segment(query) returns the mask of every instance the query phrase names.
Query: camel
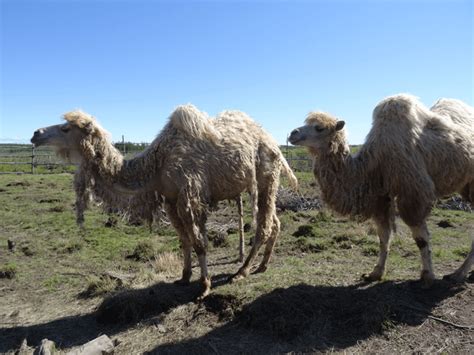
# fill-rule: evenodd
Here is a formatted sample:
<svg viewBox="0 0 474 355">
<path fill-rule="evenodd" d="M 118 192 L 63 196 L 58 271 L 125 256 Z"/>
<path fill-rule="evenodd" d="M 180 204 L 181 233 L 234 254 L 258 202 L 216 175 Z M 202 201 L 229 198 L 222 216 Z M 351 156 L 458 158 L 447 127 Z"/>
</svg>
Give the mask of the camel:
<svg viewBox="0 0 474 355">
<path fill-rule="evenodd" d="M 267 133 L 246 114 L 239 111 L 224 111 L 213 120 L 192 105 L 178 106 L 170 116 L 168 122 L 147 149 L 133 158 L 127 161 L 111 143 L 107 133 L 92 116 L 81 111 L 72 111 L 64 115 L 65 123 L 36 130 L 31 140 L 34 145 L 52 145 L 59 155 L 79 164 L 76 186 L 87 186 L 87 182 L 93 180 L 97 191 L 102 196 L 132 196 L 136 194 L 158 193 L 163 200 L 167 215 L 179 236 L 184 256 L 183 275 L 178 283 L 188 284 L 192 275 L 191 262 L 191 249 L 196 252 L 201 270 L 202 298 L 209 294 L 211 285 L 207 265 L 207 238 L 205 226 L 208 210 L 222 200 L 236 199 L 243 192 L 248 192 L 253 198 L 253 209 L 256 214 L 256 233 L 252 247 L 246 260 L 231 280 L 235 281 L 247 276 L 261 246 L 266 244 L 262 260 L 255 272 L 265 272 L 281 226 L 276 214 L 275 202 L 281 170 L 288 178 L 289 184 L 296 188 L 297 180 L 272 137 Z"/>
<path fill-rule="evenodd" d="M 87 208 L 90 201 L 95 201 L 101 206 L 103 210 L 109 214 L 118 212 L 130 222 L 135 223 L 146 222 L 151 229 L 153 222 L 161 220 L 162 214 L 163 200 L 157 192 L 138 192 L 132 195 L 116 194 L 112 190 L 96 185 L 94 179 L 86 177 L 87 173 L 77 168 L 74 181 L 74 187 L 76 194 L 75 210 L 76 214 L 76 223 L 82 231 L 85 229 L 84 224 L 84 213 Z M 245 244 L 243 201 L 240 193 L 235 199 L 238 213 L 239 253 L 239 261 L 244 262 Z"/>
<path fill-rule="evenodd" d="M 437 198 L 458 192 L 468 201 L 474 202 L 474 109 L 461 101 L 453 99 L 441 99 L 429 110 L 415 97 L 404 93 L 383 99 L 373 111 L 373 126 L 358 154 L 351 155 L 345 135 L 345 122 L 323 112 L 310 112 L 306 119 L 306 125 L 292 131 L 288 140 L 295 145 L 306 146 L 313 157 L 313 171 L 322 191 L 322 196 L 330 208 L 343 215 L 357 216 L 363 219 L 371 218 L 375 222 L 380 243 L 378 261 L 370 275 L 363 275 L 367 281 L 379 280 L 383 277 L 390 244 L 391 232 L 394 228 L 395 203 L 402 220 L 407 224 L 420 251 L 422 264 L 421 279 L 423 287 L 430 287 L 435 279 L 431 258 L 430 234 L 427 227 L 426 220 Z M 474 261 L 474 238 L 470 252 L 461 267 L 446 277 L 456 282 L 464 280 Z"/>
</svg>

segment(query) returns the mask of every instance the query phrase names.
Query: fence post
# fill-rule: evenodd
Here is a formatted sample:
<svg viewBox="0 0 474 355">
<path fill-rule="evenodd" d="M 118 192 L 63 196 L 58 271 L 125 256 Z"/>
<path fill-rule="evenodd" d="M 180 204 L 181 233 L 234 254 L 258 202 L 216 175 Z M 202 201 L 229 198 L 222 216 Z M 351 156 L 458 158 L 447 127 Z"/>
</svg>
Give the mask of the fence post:
<svg viewBox="0 0 474 355">
<path fill-rule="evenodd" d="M 34 174 L 35 172 L 35 147 L 36 146 L 32 145 L 31 163 L 31 173 Z"/>
</svg>

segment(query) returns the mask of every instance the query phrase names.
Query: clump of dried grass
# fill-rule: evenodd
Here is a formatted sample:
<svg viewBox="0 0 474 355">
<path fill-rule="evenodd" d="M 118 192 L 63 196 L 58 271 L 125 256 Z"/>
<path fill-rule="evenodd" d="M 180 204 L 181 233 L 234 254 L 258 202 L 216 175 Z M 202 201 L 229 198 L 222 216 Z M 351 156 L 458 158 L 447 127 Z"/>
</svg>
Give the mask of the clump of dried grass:
<svg viewBox="0 0 474 355">
<path fill-rule="evenodd" d="M 182 261 L 180 257 L 176 253 L 172 252 L 163 252 L 159 253 L 156 253 L 154 257 L 150 262 L 153 270 L 157 273 L 161 274 L 165 276 L 174 276 L 179 275 L 180 271 L 182 267 Z"/>
<path fill-rule="evenodd" d="M 119 283 L 114 279 L 109 276 L 105 275 L 99 277 L 99 276 L 92 275 L 87 278 L 87 285 L 86 290 L 81 293 L 79 297 L 86 298 L 90 298 L 100 296 L 111 292 L 119 288 Z"/>
</svg>

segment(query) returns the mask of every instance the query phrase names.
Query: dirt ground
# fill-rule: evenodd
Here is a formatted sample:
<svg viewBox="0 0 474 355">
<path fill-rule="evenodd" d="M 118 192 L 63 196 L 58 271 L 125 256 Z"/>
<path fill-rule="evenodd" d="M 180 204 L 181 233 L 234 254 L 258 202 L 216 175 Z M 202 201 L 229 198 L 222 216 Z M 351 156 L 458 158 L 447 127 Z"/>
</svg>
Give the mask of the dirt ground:
<svg viewBox="0 0 474 355">
<path fill-rule="evenodd" d="M 228 277 L 238 270 L 237 236 L 233 229 L 222 243 L 210 243 L 209 264 L 213 285 L 212 294 L 201 302 L 195 301 L 200 289 L 196 280 L 186 287 L 174 283 L 180 274 L 181 263 L 175 235 L 167 228 L 131 227 L 120 221 L 115 226 L 103 227 L 106 216 L 95 210 L 85 217 L 90 229 L 82 234 L 75 228 L 72 207 L 73 196 L 68 189 L 71 178 L 66 176 L 53 181 L 49 178 L 14 177 L 0 179 L 0 201 L 4 206 L 0 228 L 0 263 L 5 271 L 12 270 L 13 276 L 0 278 L 0 353 L 16 353 L 25 339 L 31 351 L 44 337 L 54 341 L 59 351 L 65 352 L 105 333 L 114 340 L 117 354 L 160 353 L 269 353 L 293 352 L 434 353 L 474 353 L 474 273 L 464 284 L 456 285 L 441 279 L 442 275 L 451 272 L 459 266 L 469 249 L 474 223 L 474 216 L 470 212 L 435 209 L 429 221 L 433 239 L 433 256 L 436 273 L 440 278 L 430 290 L 422 289 L 418 280 L 420 265 L 417 248 L 402 223 L 392 245 L 387 274 L 383 281 L 369 284 L 360 282 L 360 274 L 370 271 L 376 260 L 378 242 L 370 222 L 359 223 L 335 216 L 324 210 L 293 211 L 281 209 L 282 233 L 267 273 L 252 275 L 236 283 L 228 283 Z M 234 206 L 225 204 L 209 220 L 210 226 L 235 226 L 236 212 Z M 130 257 L 140 243 L 152 241 L 155 255 L 143 259 Z M 60 191 L 45 202 L 38 203 L 53 186 Z M 9 251 L 6 240 L 13 240 L 16 244 L 15 251 Z M 111 270 L 120 275 L 116 280 L 103 274 Z M 199 271 L 195 266 L 193 280 L 198 279 Z M 97 279 L 104 292 L 97 292 Z M 27 202 L 27 194 L 38 204 Z"/>
</svg>

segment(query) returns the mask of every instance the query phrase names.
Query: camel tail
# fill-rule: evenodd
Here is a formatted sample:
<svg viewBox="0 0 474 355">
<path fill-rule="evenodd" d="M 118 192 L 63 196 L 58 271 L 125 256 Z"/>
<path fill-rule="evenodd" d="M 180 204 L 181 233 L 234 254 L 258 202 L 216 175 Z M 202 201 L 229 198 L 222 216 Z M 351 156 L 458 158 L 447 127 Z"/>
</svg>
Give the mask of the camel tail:
<svg viewBox="0 0 474 355">
<path fill-rule="evenodd" d="M 280 157 L 282 164 L 282 170 L 283 174 L 287 177 L 289 184 L 292 189 L 292 190 L 297 191 L 298 189 L 298 181 L 287 161 L 281 152 L 280 153 Z"/>
</svg>

